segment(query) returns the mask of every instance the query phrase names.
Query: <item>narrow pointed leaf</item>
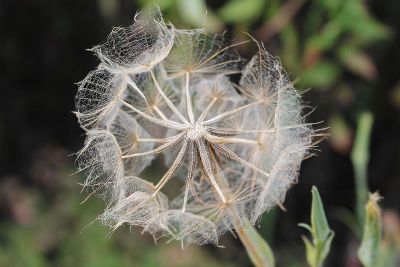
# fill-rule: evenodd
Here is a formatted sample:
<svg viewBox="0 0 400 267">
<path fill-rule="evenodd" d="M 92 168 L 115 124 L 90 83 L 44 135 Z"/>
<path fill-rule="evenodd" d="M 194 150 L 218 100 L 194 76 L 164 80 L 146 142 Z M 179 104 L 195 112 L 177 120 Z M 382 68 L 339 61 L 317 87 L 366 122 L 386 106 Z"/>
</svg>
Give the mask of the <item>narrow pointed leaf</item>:
<svg viewBox="0 0 400 267">
<path fill-rule="evenodd" d="M 314 233 L 318 240 L 325 241 L 327 238 L 331 230 L 330 230 L 326 217 L 321 199 L 318 191 L 316 187 L 314 186 L 313 185 L 312 192 L 312 200 L 311 221 L 311 225 Z"/>
<path fill-rule="evenodd" d="M 313 245 L 312 244 L 306 237 L 302 236 L 303 241 L 305 245 L 306 251 L 306 259 L 308 264 L 312 267 L 316 267 L 315 263 L 317 262 L 316 258 L 316 251 Z"/>
<path fill-rule="evenodd" d="M 322 249 L 321 248 L 319 258 L 321 259 L 325 259 L 329 253 L 331 246 L 331 244 L 335 235 L 333 231 L 331 231 L 328 237 L 323 244 Z"/>
<path fill-rule="evenodd" d="M 298 226 L 306 229 L 311 233 L 313 232 L 311 226 L 310 226 L 307 224 L 303 223 L 299 223 Z"/>
<path fill-rule="evenodd" d="M 325 214 L 321 198 L 317 189 L 314 185 L 312 191 L 312 197 L 311 220 L 311 226 L 303 223 L 298 225 L 310 231 L 312 237 L 312 241 L 308 240 L 307 238 L 303 237 L 302 238 L 305 244 L 306 250 L 306 258 L 308 263 L 310 267 L 321 267 L 324 261 L 329 253 L 332 241 L 334 237 L 334 233 L 329 227 Z"/>
</svg>

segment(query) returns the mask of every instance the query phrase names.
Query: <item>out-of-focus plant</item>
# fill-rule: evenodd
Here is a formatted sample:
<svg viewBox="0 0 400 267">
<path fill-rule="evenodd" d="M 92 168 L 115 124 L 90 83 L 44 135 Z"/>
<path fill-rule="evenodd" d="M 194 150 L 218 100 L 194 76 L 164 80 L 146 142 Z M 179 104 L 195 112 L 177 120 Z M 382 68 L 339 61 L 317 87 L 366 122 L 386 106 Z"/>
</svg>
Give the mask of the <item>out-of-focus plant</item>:
<svg viewBox="0 0 400 267">
<path fill-rule="evenodd" d="M 365 206 L 365 220 L 363 234 L 361 244 L 358 250 L 358 257 L 362 264 L 366 267 L 374 267 L 379 266 L 380 253 L 381 249 L 380 245 L 381 243 L 382 228 L 381 215 L 381 210 L 378 204 L 380 197 L 378 193 L 373 193 L 375 194 L 370 194 L 369 199 Z"/>
<path fill-rule="evenodd" d="M 299 226 L 303 227 L 309 231 L 311 235 L 311 241 L 304 236 L 303 235 L 303 240 L 305 244 L 306 252 L 306 257 L 308 264 L 312 267 L 321 267 L 328 254 L 330 250 L 331 244 L 334 237 L 334 232 L 330 229 L 328 224 L 323 206 L 322 201 L 317 188 L 313 185 L 312 192 L 312 204 L 310 221 L 311 225 L 300 223 Z"/>
<path fill-rule="evenodd" d="M 255 31 L 256 37 L 264 41 L 269 41 L 272 37 L 277 36 L 281 43 L 280 55 L 284 63 L 295 76 L 300 77 L 300 82 L 302 86 L 320 89 L 328 89 L 333 86 L 341 88 L 341 74 L 345 69 L 363 79 L 370 80 L 375 78 L 377 73 L 376 67 L 370 57 L 365 51 L 370 45 L 388 38 L 390 32 L 369 14 L 364 1 L 360 0 L 351 1 L 343 0 L 291 0 L 287 1 L 273 0 L 267 2 L 260 0 L 242 1 L 232 0 L 227 2 L 217 11 L 224 23 L 233 24 L 240 31 L 252 32 L 251 28 L 257 20 L 261 19 L 265 22 Z M 301 21 L 301 28 L 297 28 L 298 20 Z M 302 16 L 298 14 L 302 11 Z"/>
<path fill-rule="evenodd" d="M 69 267 L 108 267 L 112 266 L 125 267 L 137 266 L 144 267 L 200 267 L 206 265 L 212 267 L 238 267 L 239 265 L 225 261 L 218 260 L 205 250 L 195 247 L 188 248 L 183 255 L 176 257 L 181 251 L 179 244 L 159 245 L 155 247 L 153 240 L 148 236 L 138 234 L 134 236 L 116 232 L 112 237 L 106 238 L 109 233 L 108 229 L 96 224 L 88 225 L 96 216 L 102 207 L 101 201 L 95 200 L 88 202 L 84 206 L 80 204 L 81 195 L 75 193 L 79 187 L 71 182 L 69 175 L 72 171 L 72 167 L 64 170 L 60 174 L 61 181 L 55 190 L 62 193 L 62 197 L 57 197 L 49 203 L 48 196 L 39 193 L 34 204 L 37 213 L 35 219 L 28 225 L 19 224 L 15 221 L 0 221 L 0 267 L 46 267 L 50 266 Z M 131 242 L 134 237 L 136 242 Z"/>
<path fill-rule="evenodd" d="M 365 215 L 362 239 L 357 254 L 360 261 L 365 267 L 394 267 L 399 265 L 400 261 L 400 221 L 398 215 L 390 211 L 382 211 L 379 205 L 379 202 L 381 198 L 378 193 L 369 194 L 369 198 L 365 205 Z"/>
<path fill-rule="evenodd" d="M 360 114 L 358 119 L 355 139 L 353 147 L 351 154 L 351 158 L 354 169 L 356 196 L 356 212 L 359 224 L 362 225 L 364 218 L 364 206 L 367 200 L 369 191 L 368 186 L 368 176 L 367 174 L 369 158 L 370 139 L 373 123 L 373 115 L 369 112 L 364 112 Z"/>
<path fill-rule="evenodd" d="M 232 0 L 226 2 L 224 6 L 221 7 L 218 11 L 220 18 L 226 23 L 233 23 L 237 24 L 239 23 L 244 24 L 248 26 L 254 22 L 262 16 L 266 3 L 265 1 L 261 0 L 250 0 L 246 1 L 236 0 Z"/>
<path fill-rule="evenodd" d="M 357 119 L 357 124 L 356 131 L 350 158 L 354 169 L 355 191 L 355 214 L 345 209 L 337 209 L 337 215 L 338 219 L 348 226 L 357 237 L 361 238 L 362 232 L 362 226 L 364 222 L 365 211 L 364 207 L 368 197 L 369 188 L 368 185 L 368 166 L 370 154 L 369 150 L 370 148 L 370 140 L 374 118 L 371 112 L 365 111 L 360 114 Z"/>
<path fill-rule="evenodd" d="M 392 210 L 384 210 L 382 215 L 383 237 L 381 242 L 380 257 L 380 267 L 396 267 L 400 265 L 400 219 L 399 215 L 396 211 Z"/>
<path fill-rule="evenodd" d="M 376 42 L 386 39 L 389 35 L 389 31 L 369 14 L 365 6 L 365 2 L 360 0 L 352 1 L 341 0 L 333 1 L 326 0 L 322 1 L 310 1 L 310 5 L 307 11 L 308 16 L 305 16 L 304 27 L 304 31 L 300 31 L 298 38 L 306 38 L 305 45 L 301 53 L 297 53 L 301 56 L 301 65 L 298 65 L 294 68 L 303 72 L 301 83 L 304 85 L 323 89 L 332 86 L 340 87 L 341 79 L 339 78 L 344 69 L 364 79 L 368 80 L 376 78 L 377 71 L 375 66 L 369 55 L 364 52 L 365 48 Z M 328 20 L 324 19 L 328 16 Z"/>
<path fill-rule="evenodd" d="M 183 0 L 140 0 L 139 2 L 141 7 L 144 9 L 152 6 L 156 3 L 160 8 L 163 13 L 165 19 L 172 21 L 176 26 L 180 26 L 196 28 L 205 28 L 209 32 L 215 33 L 220 32 L 224 30 L 224 25 L 221 19 L 217 15 L 215 11 L 207 6 L 205 0 L 189 0 L 191 1 Z"/>
</svg>

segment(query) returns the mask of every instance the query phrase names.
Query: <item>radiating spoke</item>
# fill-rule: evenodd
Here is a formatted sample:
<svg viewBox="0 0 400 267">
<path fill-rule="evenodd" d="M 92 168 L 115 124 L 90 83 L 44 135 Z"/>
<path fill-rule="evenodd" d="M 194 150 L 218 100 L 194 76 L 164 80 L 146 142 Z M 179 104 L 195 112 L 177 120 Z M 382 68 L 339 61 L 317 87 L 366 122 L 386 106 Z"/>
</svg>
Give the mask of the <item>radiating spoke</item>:
<svg viewBox="0 0 400 267">
<path fill-rule="evenodd" d="M 168 106 L 178 117 L 184 124 L 188 125 L 189 123 L 186 119 L 175 106 L 172 102 L 165 94 L 157 81 L 153 71 L 151 70 L 150 69 L 150 73 L 154 83 L 159 93 L 162 97 Z"/>
<path fill-rule="evenodd" d="M 201 139 L 197 139 L 196 142 L 200 156 L 201 161 L 203 165 L 204 170 L 213 187 L 214 187 L 217 192 L 223 203 L 226 203 L 226 198 L 223 193 L 214 176 L 213 171 L 212 165 L 205 146 Z"/>
<path fill-rule="evenodd" d="M 293 125 L 284 127 L 267 129 L 250 129 L 230 128 L 222 127 L 210 126 L 206 126 L 206 130 L 211 133 L 213 134 L 224 135 L 240 135 L 254 133 L 276 133 L 280 131 L 282 131 L 299 128 L 308 129 L 307 125 L 312 125 L 310 124 L 300 124 L 298 125 Z"/>
<path fill-rule="evenodd" d="M 171 178 L 175 173 L 180 165 L 186 153 L 186 152 L 188 141 L 184 141 L 180 150 L 175 160 L 171 166 L 163 176 L 160 180 L 155 187 L 156 190 L 155 191 L 153 194 L 154 197 L 164 186 Z"/>
<path fill-rule="evenodd" d="M 223 145 L 216 145 L 218 149 L 222 152 L 222 154 L 233 160 L 246 166 L 262 174 L 267 177 L 271 176 L 270 175 L 270 174 L 266 172 L 255 166 L 239 156 L 231 150 L 225 146 Z"/>
<path fill-rule="evenodd" d="M 152 109 L 154 109 L 156 113 L 160 116 L 160 118 L 166 121 L 170 121 L 169 120 L 166 116 L 157 106 L 153 106 Z"/>
<path fill-rule="evenodd" d="M 194 142 L 190 142 L 188 146 L 190 147 L 188 148 L 189 154 L 189 163 L 187 177 L 186 181 L 186 185 L 192 194 L 194 198 L 198 198 L 197 194 L 194 187 L 193 177 L 194 177 L 196 170 L 198 166 L 198 162 L 197 151 Z M 185 195 L 189 192 L 185 192 L 184 208 L 186 205 L 187 199 L 187 195 Z"/>
<path fill-rule="evenodd" d="M 173 129 L 179 130 L 183 130 L 187 128 L 187 125 L 186 125 L 171 121 L 167 121 L 156 118 L 145 113 L 134 107 L 128 103 L 123 100 L 120 100 L 123 104 L 136 113 L 146 119 L 158 125 Z"/>
<path fill-rule="evenodd" d="M 176 138 L 176 134 L 175 136 L 164 138 L 139 138 L 138 137 L 137 142 L 145 142 L 162 143 L 166 143 L 170 142 L 174 139 Z"/>
<path fill-rule="evenodd" d="M 190 186 L 188 182 L 187 182 L 185 186 L 184 199 L 183 201 L 182 212 L 185 212 L 186 211 L 186 207 L 188 199 L 189 189 Z"/>
<path fill-rule="evenodd" d="M 202 123 L 204 125 L 206 125 L 217 122 L 236 113 L 245 109 L 256 105 L 261 103 L 260 101 L 256 101 L 242 106 L 233 110 L 225 112 L 222 113 L 218 115 L 211 119 L 207 120 Z"/>
<path fill-rule="evenodd" d="M 210 143 L 215 144 L 228 144 L 235 143 L 248 144 L 255 145 L 253 144 L 258 144 L 258 141 L 256 140 L 240 138 L 228 137 L 223 137 L 215 136 L 211 134 L 207 133 L 205 133 L 204 136 Z"/>
<path fill-rule="evenodd" d="M 131 79 L 128 75 L 124 74 L 126 75 L 123 75 L 124 78 L 129 85 L 139 94 L 146 103 L 146 104 L 149 108 L 149 104 L 147 99 L 143 93 L 138 87 Z"/>
<path fill-rule="evenodd" d="M 180 123 L 175 121 L 168 118 L 157 106 L 153 106 L 152 109 L 154 109 L 157 114 L 159 115 L 162 120 L 167 121 L 173 123 L 182 124 Z"/>
<path fill-rule="evenodd" d="M 237 63 L 243 61 L 240 59 L 233 59 L 235 60 L 231 60 L 223 61 L 217 64 L 213 64 L 212 67 L 212 68 L 216 68 L 217 67 L 226 65 L 232 63 Z M 202 73 L 206 74 L 211 72 L 210 71 L 207 67 L 207 66 L 202 67 L 204 68 L 198 68 L 197 66 L 194 72 L 198 73 Z M 231 70 L 233 71 L 225 72 L 223 73 L 225 74 L 229 74 L 238 73 L 242 72 L 239 70 Z"/>
<path fill-rule="evenodd" d="M 216 103 L 217 99 L 218 98 L 214 97 L 211 102 L 210 102 L 206 108 L 200 115 L 197 120 L 197 123 L 201 123 L 205 119 L 208 114 L 208 113 L 215 103 Z"/>
<path fill-rule="evenodd" d="M 223 52 L 228 50 L 228 49 L 250 42 L 248 41 L 245 41 L 241 42 L 227 46 L 222 49 L 221 49 L 216 52 L 211 56 L 197 66 L 196 69 L 197 69 L 211 60 Z M 239 62 L 239 59 L 238 60 Z"/>
<path fill-rule="evenodd" d="M 184 132 L 174 136 L 175 137 L 171 139 L 171 141 L 161 145 L 156 148 L 149 151 L 136 153 L 128 155 L 123 155 L 122 157 L 123 159 L 128 158 L 138 157 L 152 155 L 158 154 L 163 152 L 171 148 L 177 144 L 179 142 L 180 142 L 185 133 L 186 132 Z"/>
<path fill-rule="evenodd" d="M 189 72 L 186 72 L 185 77 L 185 89 L 186 99 L 187 111 L 190 122 L 191 123 L 193 124 L 194 123 L 194 119 L 192 103 L 191 98 L 189 87 Z"/>
<path fill-rule="evenodd" d="M 261 130 L 249 129 L 229 128 L 222 127 L 208 126 L 207 125 L 206 130 L 212 134 L 222 135 L 231 136 L 236 135 L 240 135 L 254 133 L 274 133 L 278 131 L 275 129 L 265 129 Z"/>
</svg>

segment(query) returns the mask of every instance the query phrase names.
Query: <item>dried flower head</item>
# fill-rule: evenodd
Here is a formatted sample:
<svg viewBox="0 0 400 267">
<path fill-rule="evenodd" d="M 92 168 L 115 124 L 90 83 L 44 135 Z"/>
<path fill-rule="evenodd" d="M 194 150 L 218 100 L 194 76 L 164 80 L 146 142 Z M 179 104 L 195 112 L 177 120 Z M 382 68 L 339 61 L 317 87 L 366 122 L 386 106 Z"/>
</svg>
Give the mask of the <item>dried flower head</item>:
<svg viewBox="0 0 400 267">
<path fill-rule="evenodd" d="M 308 152 L 313 132 L 309 125 L 304 123 L 301 100 L 279 60 L 269 54 L 261 44 L 257 43 L 259 49 L 256 55 L 244 66 L 243 60 L 224 41 L 222 35 L 210 35 L 202 30 L 180 30 L 165 24 L 159 10 L 136 15 L 134 24 L 125 28 L 114 28 L 106 41 L 93 49 L 102 63 L 80 83 L 76 99 L 77 117 L 87 136 L 84 147 L 78 154 L 77 163 L 79 171 L 85 171 L 87 176 L 84 186 L 102 195 L 108 204 L 104 213 L 100 217 L 103 222 L 115 229 L 124 223 L 133 226 L 139 226 L 157 238 L 165 236 L 182 241 L 183 246 L 190 243 L 217 243 L 220 235 L 250 222 L 254 224 L 261 215 L 275 205 L 281 205 L 290 186 L 296 181 L 300 164 Z M 163 158 L 167 169 L 155 184 L 140 178 L 142 172 L 156 158 Z M 183 188 L 171 188 L 169 198 L 164 192 L 171 179 L 180 181 Z M 242 74 L 238 85 L 231 82 L 229 74 Z"/>
</svg>

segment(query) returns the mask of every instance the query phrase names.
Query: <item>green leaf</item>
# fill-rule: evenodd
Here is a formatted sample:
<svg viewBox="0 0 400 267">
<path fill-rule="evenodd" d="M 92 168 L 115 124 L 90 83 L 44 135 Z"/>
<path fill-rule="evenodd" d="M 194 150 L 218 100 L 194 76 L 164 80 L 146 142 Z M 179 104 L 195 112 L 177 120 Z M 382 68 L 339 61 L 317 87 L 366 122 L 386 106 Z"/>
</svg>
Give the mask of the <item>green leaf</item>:
<svg viewBox="0 0 400 267">
<path fill-rule="evenodd" d="M 300 62 L 301 62 L 300 58 L 299 41 L 299 37 L 292 23 L 290 23 L 283 29 L 280 35 L 282 46 L 280 54 L 280 57 L 285 66 L 289 69 L 297 73 L 301 67 Z"/>
<path fill-rule="evenodd" d="M 343 4 L 343 1 L 339 0 L 318 0 L 318 2 L 322 8 L 326 9 L 331 15 L 335 14 L 340 8 Z"/>
<path fill-rule="evenodd" d="M 255 266 L 260 266 L 271 267 L 275 266 L 275 262 L 272 250 L 268 244 L 259 234 L 249 222 L 245 227 L 236 230 L 251 260 Z"/>
<path fill-rule="evenodd" d="M 338 49 L 339 58 L 342 62 L 349 70 L 365 79 L 370 80 L 376 78 L 377 74 L 377 69 L 374 63 L 368 54 L 361 51 L 355 47 L 348 45 L 344 45 Z"/>
<path fill-rule="evenodd" d="M 330 140 L 334 148 L 338 151 L 347 154 L 351 147 L 352 134 L 352 130 L 342 115 L 338 113 L 333 113 L 329 121 L 330 133 Z M 344 86 L 343 87 L 339 87 L 337 91 L 340 96 L 339 96 L 344 102 L 346 98 L 350 97 L 350 89 Z"/>
<path fill-rule="evenodd" d="M 187 23 L 191 25 L 198 26 L 202 26 L 204 23 L 206 16 L 206 5 L 204 1 L 205 0 L 193 0 L 189 1 L 185 0 L 177 0 L 177 7 L 183 20 Z"/>
<path fill-rule="evenodd" d="M 317 189 L 314 185 L 312 191 L 312 197 L 311 220 L 311 226 L 304 223 L 298 225 L 308 230 L 311 234 L 312 242 L 303 236 L 302 238 L 305 244 L 306 252 L 306 257 L 308 264 L 312 267 L 320 267 L 323 263 L 327 256 L 330 250 L 331 244 L 334 237 L 334 233 L 329 227 L 325 214 L 321 198 Z"/>
<path fill-rule="evenodd" d="M 364 1 L 345 1 L 342 10 L 338 14 L 337 18 L 341 23 L 344 30 L 351 33 L 358 39 L 360 43 L 364 43 L 373 42 L 385 39 L 390 36 L 390 31 L 386 27 L 375 20 L 368 12 Z"/>
<path fill-rule="evenodd" d="M 208 10 L 206 5 L 205 0 L 193 0 L 189 1 L 185 0 L 177 0 L 176 4 L 178 12 L 184 23 L 197 28 L 205 28 L 211 32 L 217 32 L 223 30 L 223 24 L 220 20 L 215 14 L 212 10 Z"/>
<path fill-rule="evenodd" d="M 366 267 L 374 267 L 378 265 L 379 260 L 381 237 L 382 228 L 381 217 L 381 210 L 378 204 L 380 197 L 378 193 L 374 193 L 369 195 L 369 199 L 365 207 L 365 214 L 366 212 L 365 220 L 363 236 L 357 255 L 362 264 Z"/>
<path fill-rule="evenodd" d="M 262 13 L 265 2 L 262 0 L 249 0 L 245 1 L 241 0 L 231 0 L 220 9 L 219 13 L 221 17 L 225 22 L 230 23 L 247 22 L 252 21 L 258 18 Z"/>
<path fill-rule="evenodd" d="M 330 230 L 326 217 L 323 207 L 322 201 L 320 197 L 319 193 L 316 187 L 314 185 L 312 188 L 312 199 L 311 220 L 311 224 L 313 232 L 317 240 L 325 241 L 327 238 L 331 230 Z"/>
<path fill-rule="evenodd" d="M 259 229 L 259 235 L 264 236 L 267 243 L 272 241 L 274 239 L 276 226 L 276 222 L 278 213 L 278 209 L 271 209 L 268 213 L 264 213 L 260 222 Z"/>
<path fill-rule="evenodd" d="M 337 79 L 340 73 L 339 68 L 335 65 L 327 61 L 321 61 L 316 63 L 313 67 L 305 70 L 301 75 L 301 81 L 300 79 L 301 86 L 310 87 L 315 87 L 324 88 L 328 86 L 333 84 Z"/>
<path fill-rule="evenodd" d="M 307 224 L 303 223 L 299 223 L 298 226 L 306 229 L 312 234 L 313 231 L 312 230 L 311 226 L 310 226 Z"/>
<path fill-rule="evenodd" d="M 329 253 L 331 246 L 331 244 L 335 235 L 333 231 L 331 229 L 329 235 L 329 236 L 323 244 L 322 249 L 321 248 L 319 258 L 321 259 L 325 259 Z"/>
<path fill-rule="evenodd" d="M 331 48 L 336 44 L 339 37 L 342 32 L 342 30 L 340 26 L 336 21 L 330 21 L 330 22 L 326 24 L 318 34 L 313 35 L 308 39 L 306 44 L 308 49 L 312 48 L 322 52 L 327 50 Z"/>
<path fill-rule="evenodd" d="M 302 238 L 304 242 L 306 250 L 306 259 L 308 264 L 312 267 L 317 266 L 314 264 L 316 261 L 316 251 L 314 247 L 310 241 L 307 238 L 303 236 Z"/>
<path fill-rule="evenodd" d="M 155 5 L 159 6 L 161 10 L 164 10 L 170 8 L 175 2 L 175 0 L 139 0 L 139 5 L 143 8 L 153 7 Z"/>
</svg>

